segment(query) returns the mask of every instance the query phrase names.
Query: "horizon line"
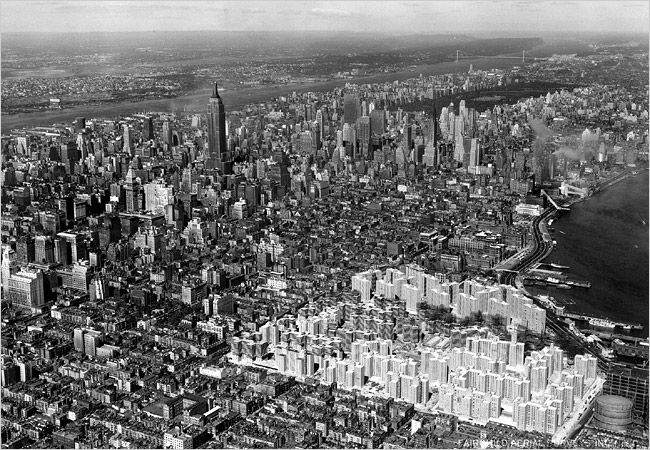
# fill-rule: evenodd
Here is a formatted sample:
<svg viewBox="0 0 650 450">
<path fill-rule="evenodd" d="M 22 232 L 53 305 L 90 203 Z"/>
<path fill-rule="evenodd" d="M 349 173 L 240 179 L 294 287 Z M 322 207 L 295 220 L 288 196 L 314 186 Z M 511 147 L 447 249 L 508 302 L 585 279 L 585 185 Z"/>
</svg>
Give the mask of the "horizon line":
<svg viewBox="0 0 650 450">
<path fill-rule="evenodd" d="M 240 32 L 253 33 L 273 33 L 284 34 L 307 33 L 332 33 L 333 30 L 316 30 L 312 29 L 300 30 L 253 30 L 245 29 L 223 30 L 213 30 L 209 29 L 199 30 L 135 30 L 125 31 L 103 30 L 73 31 L 61 31 L 57 30 L 47 31 L 4 31 L 1 35 L 21 34 L 19 35 L 34 34 L 125 34 L 150 33 L 164 33 L 168 34 L 177 33 L 236 33 Z M 517 34 L 529 34 L 531 38 L 540 35 L 563 33 L 572 34 L 581 34 L 594 33 L 606 35 L 650 35 L 650 30 L 646 31 L 604 30 L 600 29 L 588 30 L 568 30 L 540 31 L 532 32 L 529 30 L 504 30 L 496 33 Z M 395 32 L 387 31 L 382 33 L 382 36 L 398 35 L 403 36 L 415 36 L 419 35 L 440 36 L 455 36 L 455 35 L 472 37 L 472 34 L 494 33 L 494 30 L 478 30 L 471 31 L 469 30 L 465 32 L 461 31 L 433 32 L 424 31 L 404 32 Z M 349 31 L 348 34 L 361 35 L 376 35 L 376 33 L 371 31 Z M 498 35 L 493 38 L 502 37 Z"/>
</svg>

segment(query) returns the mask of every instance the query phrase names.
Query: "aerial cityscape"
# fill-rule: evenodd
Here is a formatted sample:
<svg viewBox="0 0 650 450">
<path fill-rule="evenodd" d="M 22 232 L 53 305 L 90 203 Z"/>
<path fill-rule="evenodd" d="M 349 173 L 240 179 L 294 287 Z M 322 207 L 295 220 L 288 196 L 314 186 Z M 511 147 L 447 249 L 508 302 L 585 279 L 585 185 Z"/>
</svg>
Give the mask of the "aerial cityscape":
<svg viewBox="0 0 650 450">
<path fill-rule="evenodd" d="M 649 3 L 645 1 L 178 1 L 1 1 L 1 315 L 1 448 L 172 448 L 648 448 L 649 272 Z"/>
</svg>

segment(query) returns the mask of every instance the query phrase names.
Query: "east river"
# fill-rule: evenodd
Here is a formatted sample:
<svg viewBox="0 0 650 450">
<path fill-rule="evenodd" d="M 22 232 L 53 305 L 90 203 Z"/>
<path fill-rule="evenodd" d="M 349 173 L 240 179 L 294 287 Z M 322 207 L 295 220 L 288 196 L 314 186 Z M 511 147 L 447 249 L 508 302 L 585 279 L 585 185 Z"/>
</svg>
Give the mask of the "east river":
<svg viewBox="0 0 650 450">
<path fill-rule="evenodd" d="M 645 171 L 640 174 L 626 179 L 596 194 L 588 200 L 573 205 L 570 212 L 563 215 L 554 222 L 552 235 L 557 244 L 550 256 L 544 262 L 571 267 L 564 272 L 570 279 L 591 281 L 591 289 L 573 288 L 569 290 L 532 288 L 531 293 L 545 294 L 568 302 L 566 306 L 567 311 L 619 321 L 644 324 L 646 337 L 648 332 L 649 296 L 649 218 L 649 173 Z"/>
</svg>

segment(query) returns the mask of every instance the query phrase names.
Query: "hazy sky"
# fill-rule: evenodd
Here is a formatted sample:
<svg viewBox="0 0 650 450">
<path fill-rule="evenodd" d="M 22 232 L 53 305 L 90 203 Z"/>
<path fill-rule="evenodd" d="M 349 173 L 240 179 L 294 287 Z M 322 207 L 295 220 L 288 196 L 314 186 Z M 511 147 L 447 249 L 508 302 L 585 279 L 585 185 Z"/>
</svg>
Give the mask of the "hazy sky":
<svg viewBox="0 0 650 450">
<path fill-rule="evenodd" d="M 38 31 L 119 31 L 248 30 L 314 30 L 349 31 L 454 33 L 525 31 L 536 33 L 560 31 L 612 31 L 649 32 L 649 4 L 648 0 L 632 1 L 566 1 L 544 0 L 502 1 L 296 1 L 156 1 L 142 0 L 120 1 L 58 1 L 0 0 L 0 32 Z"/>
</svg>

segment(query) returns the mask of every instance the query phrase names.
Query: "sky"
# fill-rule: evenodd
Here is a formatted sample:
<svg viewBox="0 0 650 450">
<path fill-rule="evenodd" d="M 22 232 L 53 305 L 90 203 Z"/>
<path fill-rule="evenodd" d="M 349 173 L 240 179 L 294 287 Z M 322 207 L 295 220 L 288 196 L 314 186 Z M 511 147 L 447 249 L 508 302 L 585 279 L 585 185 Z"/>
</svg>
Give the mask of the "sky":
<svg viewBox="0 0 650 450">
<path fill-rule="evenodd" d="M 497 0 L 461 1 L 300 1 L 255 1 L 131 0 L 127 1 L 77 0 L 62 1 L 56 0 L 0 0 L 0 32 L 114 31 L 119 32 L 135 31 L 238 30 L 273 31 L 312 30 L 337 32 L 344 31 L 405 33 L 454 33 L 526 31 L 535 34 L 571 31 L 619 31 L 648 33 L 650 3 L 646 0 L 619 1 Z"/>
</svg>

